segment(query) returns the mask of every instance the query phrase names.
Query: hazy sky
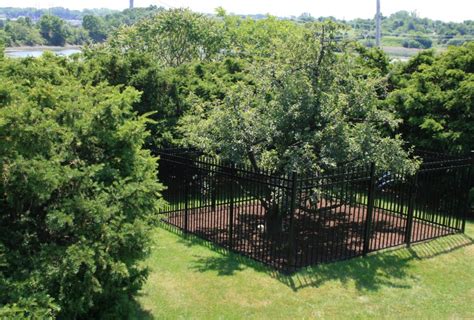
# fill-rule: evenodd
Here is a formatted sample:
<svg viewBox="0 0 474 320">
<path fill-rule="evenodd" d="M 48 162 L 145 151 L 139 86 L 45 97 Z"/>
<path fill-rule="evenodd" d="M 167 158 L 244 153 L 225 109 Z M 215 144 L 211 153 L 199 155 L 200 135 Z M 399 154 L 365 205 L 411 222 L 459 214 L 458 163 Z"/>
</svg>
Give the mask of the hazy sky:
<svg viewBox="0 0 474 320">
<path fill-rule="evenodd" d="M 154 5 L 167 7 L 188 7 L 195 11 L 204 12 L 213 12 L 215 8 L 221 6 L 229 12 L 244 14 L 249 13 L 268 13 L 279 16 L 299 15 L 303 12 L 308 12 L 315 16 L 332 16 L 349 19 L 358 17 L 367 18 L 375 16 L 375 0 L 268 0 L 135 0 L 135 6 L 145 6 Z M 400 10 L 416 11 L 420 16 L 447 21 L 474 20 L 474 0 L 381 0 L 383 14 L 387 15 Z M 55 6 L 60 6 L 75 9 L 104 7 L 116 9 L 123 9 L 127 7 L 130 0 L 0 0 L 0 7 L 12 6 L 17 7 L 30 7 L 43 8 Z"/>
</svg>

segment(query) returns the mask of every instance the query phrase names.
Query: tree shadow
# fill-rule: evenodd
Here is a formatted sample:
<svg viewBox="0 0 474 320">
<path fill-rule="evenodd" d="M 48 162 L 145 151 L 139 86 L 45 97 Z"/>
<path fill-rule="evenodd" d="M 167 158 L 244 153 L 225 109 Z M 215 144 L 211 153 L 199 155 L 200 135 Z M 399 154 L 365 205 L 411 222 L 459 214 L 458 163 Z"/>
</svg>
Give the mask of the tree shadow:
<svg viewBox="0 0 474 320">
<path fill-rule="evenodd" d="M 144 309 L 142 305 L 134 299 L 129 300 L 127 303 L 126 309 L 127 311 L 126 319 L 131 320 L 153 320 L 154 318 L 150 311 Z M 140 296 L 140 293 L 135 296 Z"/>
<path fill-rule="evenodd" d="M 410 289 L 410 280 L 414 278 L 409 274 L 408 270 L 412 262 L 419 260 L 430 259 L 474 244 L 474 240 L 465 234 L 457 234 L 413 245 L 409 248 L 405 249 L 399 247 L 371 253 L 366 257 L 360 257 L 338 262 L 326 263 L 301 269 L 291 274 L 285 274 L 254 260 L 229 251 L 197 237 L 188 235 L 179 241 L 187 246 L 203 245 L 221 254 L 211 257 L 195 256 L 191 269 L 195 272 L 214 272 L 219 276 L 231 276 L 250 268 L 255 271 L 265 273 L 276 279 L 290 288 L 295 292 L 308 287 L 319 287 L 330 281 L 338 281 L 344 285 L 354 283 L 357 290 L 362 291 L 377 291 L 386 286 Z"/>
<path fill-rule="evenodd" d="M 318 287 L 328 281 L 336 280 L 345 285 L 352 280 L 359 291 L 376 291 L 385 286 L 401 288 L 410 288 L 408 280 L 413 279 L 408 272 L 408 269 L 414 260 L 421 260 L 430 259 L 474 244 L 474 240 L 463 234 L 458 234 L 434 240 L 416 244 L 406 249 L 400 248 L 388 249 L 384 251 L 375 252 L 366 257 L 360 257 L 345 261 L 319 265 L 314 267 L 309 267 L 299 271 L 292 275 L 286 275 L 279 273 L 275 273 L 278 280 L 287 285 L 295 291 L 308 287 Z"/>
<path fill-rule="evenodd" d="M 178 243 L 188 247 L 201 246 L 206 247 L 215 252 L 219 253 L 219 256 L 213 257 L 201 257 L 196 255 L 194 256 L 195 260 L 192 269 L 198 272 L 216 271 L 221 276 L 231 276 L 250 267 L 255 271 L 269 273 L 275 270 L 274 269 L 260 262 L 245 256 L 238 252 L 234 252 L 208 240 L 203 239 L 196 235 L 188 233 L 185 233 L 181 230 L 173 226 L 166 223 L 161 223 L 160 227 L 170 232 L 179 236 Z"/>
<path fill-rule="evenodd" d="M 194 256 L 194 265 L 192 269 L 199 272 L 206 272 L 212 270 L 216 271 L 218 276 L 231 276 L 237 273 L 246 269 L 248 265 L 239 261 L 238 257 L 233 257 L 231 253 L 223 256 L 213 257 L 206 257 Z"/>
</svg>

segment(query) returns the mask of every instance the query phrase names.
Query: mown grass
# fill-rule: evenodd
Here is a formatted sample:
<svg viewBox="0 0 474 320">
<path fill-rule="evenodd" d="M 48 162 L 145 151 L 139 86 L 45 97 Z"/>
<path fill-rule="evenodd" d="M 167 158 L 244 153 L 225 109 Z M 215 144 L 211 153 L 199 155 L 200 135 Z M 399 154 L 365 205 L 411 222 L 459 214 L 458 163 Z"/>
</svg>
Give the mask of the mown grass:
<svg viewBox="0 0 474 320">
<path fill-rule="evenodd" d="M 396 36 L 383 36 L 381 42 L 382 46 L 395 47 L 402 47 L 403 42 L 405 38 Z"/>
<path fill-rule="evenodd" d="M 195 237 L 185 237 L 159 227 L 154 232 L 155 247 L 147 263 L 150 269 L 150 274 L 138 300 L 141 307 L 140 313 L 134 314 L 130 318 L 183 319 L 400 319 L 474 319 L 474 222 L 467 224 L 467 233 L 447 237 L 401 249 L 375 253 L 366 257 L 309 268 L 290 276 L 281 275 L 251 260 L 223 251 Z"/>
</svg>

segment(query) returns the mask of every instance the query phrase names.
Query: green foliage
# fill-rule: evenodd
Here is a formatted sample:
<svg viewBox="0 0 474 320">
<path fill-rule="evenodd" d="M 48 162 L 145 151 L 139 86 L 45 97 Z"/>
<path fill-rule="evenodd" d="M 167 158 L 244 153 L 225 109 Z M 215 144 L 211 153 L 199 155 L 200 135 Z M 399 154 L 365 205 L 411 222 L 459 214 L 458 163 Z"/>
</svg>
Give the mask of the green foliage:
<svg viewBox="0 0 474 320">
<path fill-rule="evenodd" d="M 174 9 L 161 12 L 151 17 L 140 21 L 132 27 L 124 27 L 118 33 L 110 39 L 110 45 L 114 48 L 122 51 L 145 53 L 152 55 L 154 59 L 161 62 L 164 66 L 178 66 L 184 63 L 196 60 L 208 60 L 214 57 L 220 51 L 220 35 L 217 28 L 217 21 L 213 19 L 186 9 Z"/>
<path fill-rule="evenodd" d="M 398 73 L 392 78 L 396 89 L 389 97 L 388 104 L 395 107 L 403 120 L 403 124 L 400 129 L 406 139 L 415 146 L 446 152 L 466 153 L 474 149 L 474 43 L 466 43 L 463 47 L 451 47 L 445 52 L 436 57 L 433 52 L 425 52 L 413 58 L 405 65 L 399 68 Z"/>
<path fill-rule="evenodd" d="M 91 15 L 87 15 L 83 17 L 82 25 L 83 27 L 87 31 L 91 39 L 95 42 L 101 42 L 105 40 L 107 36 L 107 31 L 104 24 L 103 19 L 100 17 L 95 16 Z"/>
<path fill-rule="evenodd" d="M 66 37 L 66 41 L 71 44 L 81 44 L 91 41 L 98 43 L 103 42 L 107 37 L 117 37 L 117 30 L 137 24 L 146 25 L 157 16 L 167 17 L 173 22 L 167 24 L 168 31 L 161 31 L 175 33 L 171 30 L 180 30 L 180 34 L 186 36 L 177 38 L 176 47 L 172 49 L 168 42 L 168 49 L 175 51 L 182 44 L 186 44 L 181 48 L 188 48 L 192 44 L 188 40 L 193 38 L 196 43 L 196 35 L 215 44 L 198 43 L 198 45 L 215 53 L 216 40 L 220 45 L 217 50 L 224 48 L 243 53 L 248 49 L 239 46 L 242 42 L 252 50 L 260 50 L 271 49 L 272 42 L 277 39 L 283 39 L 297 30 L 294 25 L 326 20 L 337 21 L 334 17 L 322 18 L 314 18 L 309 13 L 304 13 L 291 21 L 267 16 L 262 14 L 248 15 L 244 17 L 232 15 L 227 15 L 224 9 L 218 8 L 216 12 L 217 20 L 213 17 L 194 14 L 188 10 L 188 18 L 185 10 L 172 10 L 166 11 L 163 7 L 150 6 L 145 8 L 139 8 L 127 9 L 120 12 L 106 9 L 86 9 L 82 11 L 64 9 L 60 7 L 51 9 L 17 8 L 0 8 L 0 14 L 4 14 L 9 18 L 27 19 L 36 21 L 45 16 L 55 16 L 65 20 L 83 20 L 84 28 L 67 25 L 70 35 Z M 473 39 L 474 35 L 474 21 L 466 21 L 459 23 L 448 23 L 418 17 L 415 13 L 400 11 L 382 19 L 383 46 L 403 46 L 409 48 L 430 48 L 434 45 L 460 45 Z M 49 43 L 49 38 L 43 40 L 39 35 L 38 27 L 29 28 L 18 24 L 14 21 L 6 21 L 13 29 L 8 38 L 8 46 Z M 355 19 L 350 21 L 338 21 L 342 24 L 352 28 L 346 35 L 350 35 L 353 39 L 357 39 L 367 47 L 373 47 L 375 34 L 374 23 L 373 19 Z M 210 24 L 217 24 L 220 31 L 215 34 L 216 26 L 211 27 L 211 33 L 207 30 Z M 126 28 L 118 33 L 123 34 L 131 31 Z M 206 23 L 200 24 L 201 18 L 205 18 Z M 225 45 L 220 42 L 226 40 Z M 222 30 L 222 21 L 225 26 Z M 142 37 L 138 34 L 137 40 Z M 152 33 L 157 34 L 155 29 Z M 141 39 L 145 41 L 150 39 Z"/>
<path fill-rule="evenodd" d="M 404 38 L 397 36 L 391 36 L 383 35 L 381 42 L 382 47 L 402 47 L 403 45 Z"/>
<path fill-rule="evenodd" d="M 141 114 L 153 112 L 151 116 L 158 124 L 150 124 L 149 128 L 153 134 L 148 141 L 152 148 L 174 145 L 179 135 L 176 124 L 178 120 L 191 106 L 188 97 L 192 94 L 207 100 L 224 97 L 227 87 L 242 79 L 242 67 L 246 62 L 236 58 L 226 58 L 222 61 L 208 62 L 199 61 L 188 63 L 175 67 L 164 67 L 150 55 L 132 51 L 126 52 L 125 54 L 107 46 L 97 47 L 84 50 L 85 61 L 83 65 L 78 68 L 77 75 L 95 83 L 105 81 L 114 85 L 125 85 L 132 86 L 142 92 L 141 99 L 133 104 L 134 110 Z"/>
<path fill-rule="evenodd" d="M 131 85 L 143 92 L 142 100 L 133 106 L 140 113 L 155 111 L 154 119 L 160 122 L 159 131 L 151 127 L 154 137 L 150 143 L 152 147 L 174 144 L 184 135 L 184 142 L 238 161 L 249 161 L 259 168 L 269 166 L 278 171 L 293 170 L 310 170 L 337 163 L 355 162 L 360 163 L 378 157 L 381 167 L 413 167 L 402 147 L 404 142 L 392 136 L 398 123 L 395 116 L 377 108 L 378 99 L 386 96 L 386 80 L 389 70 L 389 59 L 378 49 L 368 50 L 358 46 L 356 56 L 338 40 L 342 27 L 331 24 L 317 25 L 312 24 L 298 25 L 291 21 L 283 21 L 272 17 L 256 20 L 227 15 L 221 8 L 217 20 L 199 15 L 186 10 L 170 10 L 144 20 L 131 27 L 124 27 L 103 47 L 86 52 L 87 75 L 92 77 L 92 81 L 107 81 L 112 84 Z M 188 114 L 181 121 L 180 131 L 176 132 L 176 124 L 184 114 Z M 242 110 L 231 106 L 242 106 Z"/>
<path fill-rule="evenodd" d="M 474 36 L 474 21 L 470 20 L 459 23 L 446 22 L 419 17 L 415 12 L 400 11 L 382 18 L 382 44 L 388 46 L 395 46 L 402 45 L 409 48 L 430 48 L 435 41 L 439 44 L 444 45 L 454 38 L 459 42 L 472 40 Z M 375 36 L 374 19 L 356 19 L 347 22 L 362 39 Z"/>
<path fill-rule="evenodd" d="M 152 16 L 165 9 L 151 5 L 148 7 L 138 7 L 130 9 L 126 9 L 120 12 L 114 12 L 103 16 L 104 21 L 108 29 L 111 31 L 121 27 L 125 25 L 130 26 L 145 18 Z M 91 12 L 90 15 L 96 15 L 96 12 Z"/>
<path fill-rule="evenodd" d="M 84 29 L 80 27 L 75 27 L 73 28 L 69 28 L 68 35 L 66 39 L 67 44 L 79 45 L 83 45 L 88 43 L 90 42 L 90 38 L 88 32 Z"/>
<path fill-rule="evenodd" d="M 86 9 L 82 11 L 71 10 L 59 7 L 50 9 L 18 8 L 0 8 L 0 15 L 5 14 L 7 18 L 11 18 L 16 20 L 0 20 L 0 42 L 2 38 L 4 43 L 8 46 L 61 45 L 69 44 L 80 45 L 90 42 L 91 40 L 95 42 L 103 42 L 111 31 L 115 28 L 119 27 L 123 24 L 129 24 L 133 23 L 149 14 L 158 10 L 156 7 L 144 8 L 140 8 L 118 12 L 107 9 Z M 65 20 L 83 20 L 84 28 L 77 26 L 71 21 Z"/>
<path fill-rule="evenodd" d="M 355 50 L 358 54 L 359 62 L 362 66 L 370 70 L 374 75 L 378 77 L 382 77 L 388 75 L 390 68 L 390 60 L 386 53 L 381 49 L 376 47 L 372 48 L 366 48 L 358 44 L 355 44 Z"/>
<path fill-rule="evenodd" d="M 422 45 L 417 41 L 413 39 L 404 39 L 402 42 L 402 46 L 406 48 L 422 48 Z"/>
<path fill-rule="evenodd" d="M 403 47 L 408 48 L 414 48 L 427 49 L 431 48 L 432 44 L 432 40 L 428 37 L 419 34 L 412 38 L 408 38 L 403 40 L 402 45 Z"/>
<path fill-rule="evenodd" d="M 0 10 L 0 15 L 5 15 L 8 19 L 12 19 L 22 17 L 27 17 L 35 20 L 39 19 L 42 15 L 53 15 L 65 20 L 80 20 L 83 15 L 92 14 L 102 16 L 116 12 L 110 9 L 103 8 L 99 9 L 85 9 L 81 11 L 77 10 L 71 10 L 66 8 L 60 7 L 45 8 L 41 9 L 34 8 L 2 7 Z"/>
<path fill-rule="evenodd" d="M 278 53 L 278 49 L 282 48 L 282 43 L 292 40 L 293 37 L 301 37 L 304 29 L 305 28 L 289 20 L 281 20 L 275 17 L 267 16 L 263 19 L 256 20 L 249 17 L 243 18 L 231 15 L 226 15 L 224 11 L 220 11 L 220 17 L 224 22 L 222 33 L 223 35 L 223 45 L 225 45 L 225 54 L 231 56 L 237 56 L 251 60 L 267 59 Z"/>
<path fill-rule="evenodd" d="M 68 60 L 47 54 L 37 59 L 4 59 L 0 61 L 0 274 L 0 317 L 43 319 L 58 316 L 63 319 L 98 318 L 106 315 L 121 318 L 125 317 L 123 306 L 140 287 L 146 277 L 146 270 L 137 263 L 147 255 L 149 227 L 160 201 L 161 185 L 156 182 L 156 160 L 142 147 L 148 134 L 145 129 L 148 118 L 136 116 L 131 106 L 141 96 L 135 89 L 114 87 L 103 83 L 93 84 L 79 81 L 74 73 L 75 69 Z"/>
<path fill-rule="evenodd" d="M 77 27 L 73 27 L 59 18 L 54 16 L 44 15 L 39 22 L 35 23 L 28 17 L 21 17 L 14 21 L 8 20 L 5 22 L 3 28 L 0 24 L 0 42 L 4 42 L 6 46 L 24 46 L 47 45 L 57 45 L 61 46 L 67 43 L 72 44 L 83 44 L 89 41 L 89 36 L 83 28 Z"/>
<path fill-rule="evenodd" d="M 219 156 L 239 162 L 248 162 L 256 168 L 265 168 L 280 172 L 312 172 L 340 163 L 365 163 L 375 160 L 381 168 L 414 169 L 416 164 L 408 160 L 401 139 L 384 134 L 386 128 L 395 129 L 398 122 L 394 114 L 379 109 L 376 88 L 381 82 L 376 78 L 368 78 L 353 72 L 361 67 L 344 45 L 336 41 L 340 27 L 332 23 L 308 24 L 291 38 L 273 43 L 275 50 L 267 59 L 257 59 L 247 71 L 248 78 L 228 88 L 224 98 L 204 101 L 198 97 L 193 97 L 193 108 L 181 121 L 181 129 L 185 137 L 185 143 Z M 379 67 L 383 69 L 384 59 L 379 55 Z M 257 51 L 257 57 L 262 53 Z"/>
<path fill-rule="evenodd" d="M 46 40 L 47 44 L 55 46 L 64 46 L 66 43 L 66 39 L 69 35 L 69 29 L 63 20 L 58 17 L 49 15 L 45 15 L 40 18 L 39 24 L 38 22 L 41 36 Z"/>
<path fill-rule="evenodd" d="M 44 44 L 44 40 L 41 36 L 38 29 L 35 27 L 29 18 L 20 18 L 15 21 L 6 21 L 4 28 L 4 36 L 3 34 L 4 41 L 7 46 L 24 45 L 39 45 Z"/>
</svg>

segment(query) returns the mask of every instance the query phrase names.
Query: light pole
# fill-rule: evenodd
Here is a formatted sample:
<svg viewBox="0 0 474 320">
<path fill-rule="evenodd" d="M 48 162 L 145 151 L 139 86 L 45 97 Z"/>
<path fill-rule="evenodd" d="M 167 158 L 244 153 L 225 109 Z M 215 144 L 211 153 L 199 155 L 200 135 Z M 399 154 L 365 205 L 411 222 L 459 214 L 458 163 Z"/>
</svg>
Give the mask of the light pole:
<svg viewBox="0 0 474 320">
<path fill-rule="evenodd" d="M 377 4 L 376 23 L 376 46 L 379 47 L 381 46 L 381 9 L 380 0 L 377 0 Z"/>
</svg>

